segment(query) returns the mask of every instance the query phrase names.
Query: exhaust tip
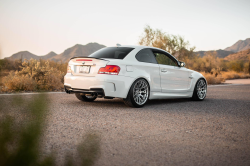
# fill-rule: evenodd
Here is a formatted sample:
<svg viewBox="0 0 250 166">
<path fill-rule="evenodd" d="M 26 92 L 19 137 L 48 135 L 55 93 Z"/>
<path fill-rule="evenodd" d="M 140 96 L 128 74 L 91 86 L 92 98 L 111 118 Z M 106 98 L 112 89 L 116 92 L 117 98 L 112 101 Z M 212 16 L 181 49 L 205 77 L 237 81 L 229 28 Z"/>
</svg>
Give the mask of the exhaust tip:
<svg viewBox="0 0 250 166">
<path fill-rule="evenodd" d="M 65 92 L 69 94 L 71 93 L 73 89 L 70 87 L 65 86 Z"/>
</svg>

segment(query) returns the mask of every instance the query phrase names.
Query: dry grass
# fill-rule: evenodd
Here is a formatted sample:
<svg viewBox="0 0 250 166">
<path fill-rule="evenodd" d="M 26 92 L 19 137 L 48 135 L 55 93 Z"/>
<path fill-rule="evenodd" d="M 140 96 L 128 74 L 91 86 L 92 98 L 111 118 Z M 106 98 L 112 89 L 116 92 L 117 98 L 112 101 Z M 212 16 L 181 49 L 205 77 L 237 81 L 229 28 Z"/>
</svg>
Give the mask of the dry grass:
<svg viewBox="0 0 250 166">
<path fill-rule="evenodd" d="M 207 73 L 205 72 L 201 72 L 206 79 L 209 85 L 210 84 L 220 84 L 224 82 L 226 81 L 224 80 L 233 79 L 239 79 L 250 78 L 250 75 L 249 74 L 234 72 L 236 71 L 229 71 L 227 72 L 221 72 L 216 76 L 213 74 Z"/>
<path fill-rule="evenodd" d="M 32 60 L 27 61 L 27 60 L 22 63 L 21 64 L 17 71 L 2 69 L 0 73 L 0 92 L 26 91 L 57 91 L 63 89 L 63 78 L 66 72 L 67 63 L 60 64 L 50 61 L 36 60 Z M 210 70 L 203 70 L 206 71 L 211 71 L 209 72 L 201 72 L 204 76 L 209 84 L 220 84 L 224 82 L 229 79 L 250 78 L 250 75 L 242 72 L 231 71 L 223 72 L 219 69 L 213 68 Z"/>
<path fill-rule="evenodd" d="M 249 74 L 234 72 L 236 71 L 230 71 L 226 72 L 221 72 L 222 77 L 226 79 L 226 80 L 231 79 L 239 79 L 250 78 L 250 75 Z"/>
<path fill-rule="evenodd" d="M 4 77 L 8 75 L 8 74 L 11 72 L 6 70 L 4 71 L 0 71 L 0 86 L 4 85 L 3 84 L 2 81 Z"/>
<path fill-rule="evenodd" d="M 24 90 L 29 91 L 35 90 L 37 86 L 36 81 L 31 78 L 30 76 L 26 75 L 18 75 L 18 72 L 10 72 L 10 74 L 8 76 L 4 77 L 3 82 L 4 85 L 2 91 L 20 91 Z"/>
<path fill-rule="evenodd" d="M 209 73 L 201 72 L 206 79 L 208 84 L 220 84 L 224 82 L 225 82 L 225 78 L 221 77 L 221 75 L 218 75 L 217 77 L 214 75 Z"/>
<path fill-rule="evenodd" d="M 63 85 L 63 78 L 65 74 L 65 72 L 63 72 L 54 67 L 52 62 L 52 64 L 48 61 L 41 63 L 40 61 L 31 59 L 32 60 L 26 61 L 25 60 L 22 64 L 21 71 L 11 71 L 7 76 L 3 77 L 2 82 L 2 86 L 0 90 L 1 91 L 5 92 L 18 91 L 36 91 L 38 90 L 47 91 L 62 90 L 64 86 Z"/>
</svg>

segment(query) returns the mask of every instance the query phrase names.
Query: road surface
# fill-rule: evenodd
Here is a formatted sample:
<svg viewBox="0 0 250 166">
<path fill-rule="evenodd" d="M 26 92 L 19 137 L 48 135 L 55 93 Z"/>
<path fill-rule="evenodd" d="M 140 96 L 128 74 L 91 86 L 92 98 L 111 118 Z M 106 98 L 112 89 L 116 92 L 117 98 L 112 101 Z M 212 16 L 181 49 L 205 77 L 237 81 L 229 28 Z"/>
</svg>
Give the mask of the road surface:
<svg viewBox="0 0 250 166">
<path fill-rule="evenodd" d="M 203 102 L 191 101 L 186 99 L 174 100 L 157 100 L 149 101 L 145 107 L 138 109 L 125 106 L 121 100 L 117 99 L 110 100 L 104 99 L 98 99 L 92 103 L 81 102 L 72 94 L 56 93 L 48 94 L 48 99 L 51 103 L 49 109 L 48 125 L 45 131 L 43 148 L 45 153 L 56 150 L 57 156 L 57 164 L 61 165 L 64 159 L 63 158 L 67 151 L 72 153 L 76 151 L 78 145 L 87 131 L 95 131 L 101 134 L 101 157 L 96 161 L 95 165 L 101 166 L 116 165 L 129 165 L 133 166 L 138 165 L 147 165 L 151 166 L 168 165 L 205 165 L 209 166 L 214 165 L 243 165 L 250 166 L 250 85 L 227 85 L 209 86 L 207 97 Z M 0 96 L 0 100 L 5 101 L 10 101 L 14 96 L 9 95 L 7 96 Z M 23 98 L 29 100 L 35 95 L 22 95 Z M 13 107 L 9 106 L 10 109 L 19 109 Z"/>
</svg>

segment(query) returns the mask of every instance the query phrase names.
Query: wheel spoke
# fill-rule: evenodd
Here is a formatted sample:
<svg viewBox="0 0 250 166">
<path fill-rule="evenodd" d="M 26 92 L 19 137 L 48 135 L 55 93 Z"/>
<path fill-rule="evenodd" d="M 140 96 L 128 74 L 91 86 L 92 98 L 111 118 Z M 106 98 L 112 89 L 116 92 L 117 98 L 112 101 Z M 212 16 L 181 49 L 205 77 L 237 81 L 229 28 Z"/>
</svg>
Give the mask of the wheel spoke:
<svg viewBox="0 0 250 166">
<path fill-rule="evenodd" d="M 137 95 L 136 101 L 139 102 L 139 97 Z"/>
</svg>

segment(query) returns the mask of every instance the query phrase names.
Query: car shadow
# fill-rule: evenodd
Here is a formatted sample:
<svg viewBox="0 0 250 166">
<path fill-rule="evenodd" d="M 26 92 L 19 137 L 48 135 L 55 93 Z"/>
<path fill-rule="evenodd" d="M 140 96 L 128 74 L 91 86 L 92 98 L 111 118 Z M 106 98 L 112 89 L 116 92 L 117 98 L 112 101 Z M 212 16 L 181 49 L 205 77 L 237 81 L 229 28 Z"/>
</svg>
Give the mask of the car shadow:
<svg viewBox="0 0 250 166">
<path fill-rule="evenodd" d="M 128 108 L 132 108 L 134 107 L 129 107 L 124 104 L 123 99 L 116 98 L 112 99 L 104 99 L 98 98 L 100 99 L 97 99 L 93 102 L 83 102 L 78 100 L 74 100 L 74 102 L 71 101 L 70 103 L 73 105 L 81 105 L 90 106 L 99 107 L 103 107 L 107 108 L 108 107 L 112 108 L 117 107 Z M 147 106 L 162 105 L 164 104 L 165 105 L 184 103 L 191 102 L 191 99 L 183 98 L 185 99 L 163 99 L 149 100 L 143 108 L 147 108 Z M 67 104 L 69 104 L 68 102 Z"/>
<path fill-rule="evenodd" d="M 189 99 L 185 98 L 180 98 L 182 99 L 161 99 L 149 100 L 146 105 L 150 105 L 163 104 L 175 104 L 188 102 L 192 101 L 192 100 L 188 98 Z"/>
<path fill-rule="evenodd" d="M 134 111 L 159 111 L 176 112 L 174 111 L 183 112 L 191 112 L 211 114 L 228 114 L 235 115 L 239 116 L 239 114 L 248 117 L 250 113 L 248 105 L 249 105 L 249 99 L 230 99 L 222 98 L 220 99 L 212 97 L 209 97 L 202 101 L 195 101 L 186 98 L 182 99 L 165 99 L 149 100 L 144 107 L 140 108 L 135 108 L 127 106 L 124 104 L 122 99 L 114 98 L 116 99 L 98 99 L 93 102 L 83 102 L 76 99 L 68 100 L 61 103 L 67 105 L 64 107 L 73 108 L 78 108 L 91 109 L 89 110 L 95 109 L 96 111 L 101 110 L 110 110 L 121 111 L 125 110 Z M 239 110 L 240 108 L 240 112 L 234 110 Z"/>
</svg>

